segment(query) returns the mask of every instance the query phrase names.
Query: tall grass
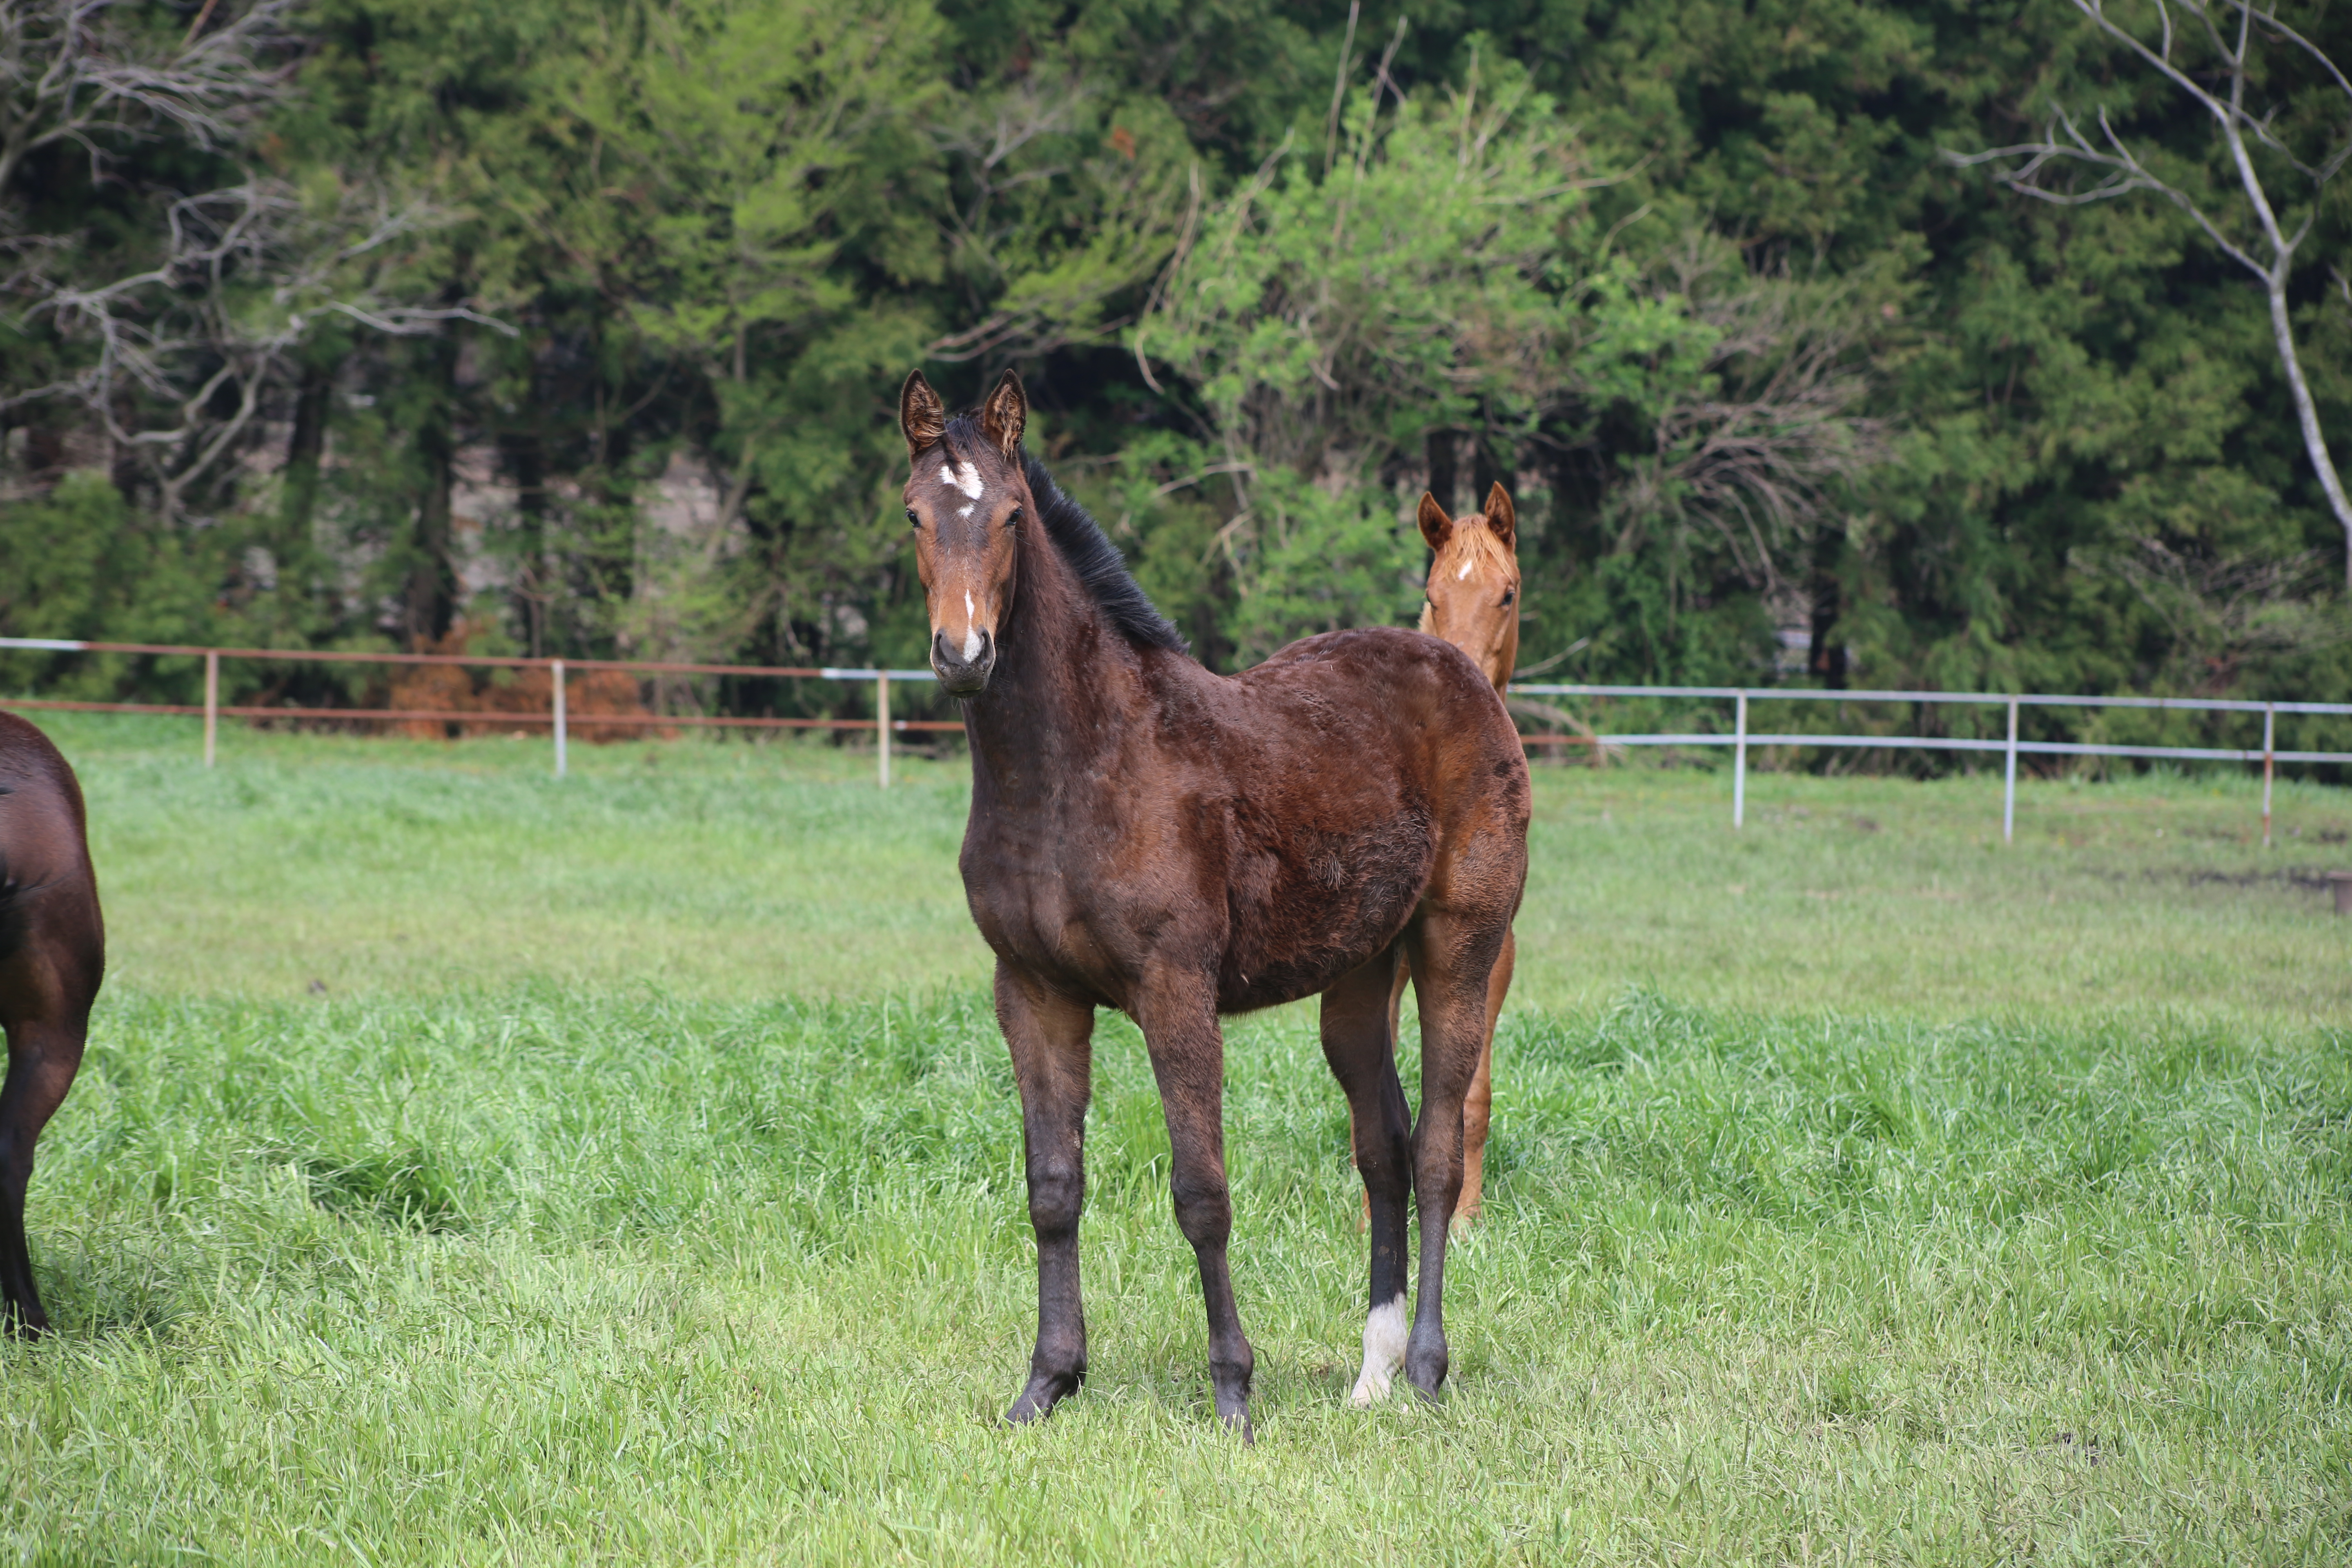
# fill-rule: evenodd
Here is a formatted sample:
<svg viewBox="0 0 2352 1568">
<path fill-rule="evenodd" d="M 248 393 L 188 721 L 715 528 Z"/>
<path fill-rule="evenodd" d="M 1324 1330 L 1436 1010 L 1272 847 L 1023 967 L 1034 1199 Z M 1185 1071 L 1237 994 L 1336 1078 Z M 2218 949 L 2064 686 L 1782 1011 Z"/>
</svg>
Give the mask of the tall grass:
<svg viewBox="0 0 2352 1568">
<path fill-rule="evenodd" d="M 2206 1025 L 1927 1027 L 1691 1010 L 1641 991 L 1591 1016 L 1524 1016 L 1504 1038 L 1490 1206 L 1451 1275 L 1454 1376 L 1442 1409 L 1347 1407 L 1363 1281 L 1343 1111 L 1299 1011 L 1237 1023 L 1228 1068 L 1239 1290 L 1261 1357 L 1255 1450 L 1220 1438 L 1210 1418 L 1196 1279 L 1166 1211 L 1166 1144 L 1139 1039 L 1118 1021 L 1102 1030 L 1084 1243 L 1094 1350 L 1090 1384 L 1038 1432 L 992 1427 L 1024 1364 L 1033 1303 L 1013 1094 L 983 998 L 744 1005 L 521 991 L 407 1002 L 286 1004 L 121 998 L 46 1156 L 37 1211 L 58 1339 L 0 1353 L 0 1540 L 34 1560 L 308 1562 L 1162 1559 L 2335 1562 L 2350 1549 L 2352 1075 L 2336 1035 L 2252 1035 Z"/>
</svg>

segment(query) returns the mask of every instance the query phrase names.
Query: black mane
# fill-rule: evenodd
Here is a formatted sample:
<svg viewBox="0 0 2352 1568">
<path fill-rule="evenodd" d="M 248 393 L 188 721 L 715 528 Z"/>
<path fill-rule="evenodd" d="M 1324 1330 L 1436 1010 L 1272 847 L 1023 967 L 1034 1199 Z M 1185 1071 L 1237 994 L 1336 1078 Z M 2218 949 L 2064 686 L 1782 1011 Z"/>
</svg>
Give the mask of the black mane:
<svg viewBox="0 0 2352 1568">
<path fill-rule="evenodd" d="M 1024 452 L 1024 475 L 1046 534 L 1114 627 L 1134 645 L 1189 654 L 1187 639 L 1154 606 L 1129 572 L 1121 553 L 1082 505 L 1061 490 L 1041 460 Z M 980 431 L 977 420 L 968 416 L 950 421 L 941 444 L 952 458 L 972 451 L 996 452 Z"/>
<path fill-rule="evenodd" d="M 1157 647 L 1179 653 L 1189 652 L 1187 640 L 1154 606 L 1128 570 L 1121 553 L 1082 505 L 1061 490 L 1040 459 L 1024 454 L 1024 474 L 1046 532 L 1092 597 L 1118 630 L 1137 646 Z"/>
</svg>

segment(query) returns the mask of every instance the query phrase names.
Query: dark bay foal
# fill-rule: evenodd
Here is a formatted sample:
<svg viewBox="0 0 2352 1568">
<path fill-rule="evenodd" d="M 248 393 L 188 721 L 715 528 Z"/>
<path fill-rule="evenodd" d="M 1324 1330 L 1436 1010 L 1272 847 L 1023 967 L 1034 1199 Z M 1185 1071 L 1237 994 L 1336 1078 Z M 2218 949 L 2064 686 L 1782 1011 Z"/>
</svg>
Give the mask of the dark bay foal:
<svg viewBox="0 0 2352 1568">
<path fill-rule="evenodd" d="M 1523 890 L 1529 790 L 1522 748 L 1488 678 L 1454 647 L 1414 631 L 1372 627 L 1309 637 L 1233 679 L 1204 670 L 1144 598 L 1096 525 L 1020 447 L 1027 405 L 1020 381 L 1008 372 L 975 416 L 952 419 L 919 373 L 905 383 L 899 413 L 913 467 L 904 495 L 933 630 L 929 658 L 945 688 L 963 698 L 974 784 L 961 866 L 974 921 L 997 956 L 995 1000 L 1022 1099 L 1030 1210 L 1038 1245 L 1039 1324 L 1028 1380 L 1007 1419 L 1034 1420 L 1081 1384 L 1087 1366 L 1077 1251 L 1093 1015 L 1103 1005 L 1128 1012 L 1143 1032 L 1171 1131 L 1174 1215 L 1196 1254 L 1206 1306 L 1216 1413 L 1246 1434 L 1253 1354 L 1237 1314 L 1226 1258 L 1232 1215 L 1223 1149 L 1221 1016 L 1322 994 L 1322 1047 L 1351 1109 L 1355 1157 L 1370 1195 L 1370 1291 L 1362 1387 L 1385 1394 L 1395 1369 L 1433 1395 L 1449 1366 L 1441 1307 L 1448 1226 L 1463 1177 L 1464 1104 L 1485 1040 L 1489 978 Z M 1423 1030 L 1421 1118 L 1412 1124 L 1394 1064 L 1389 1004 L 1398 963 L 1410 956 Z M 1407 1331 L 1407 1202 L 1421 1216 L 1418 1301 Z"/>
<path fill-rule="evenodd" d="M 83 799 L 71 769 L 39 729 L 0 711 L 0 1022 L 7 1041 L 7 1069 L 0 1092 L 0 1315 L 16 1332 L 37 1336 L 49 1326 L 33 1279 L 25 1224 L 26 1201 L 37 1139 L 63 1100 L 81 1062 L 89 1011 L 100 985 L 103 964 L 103 928 L 87 844 Z"/>
</svg>

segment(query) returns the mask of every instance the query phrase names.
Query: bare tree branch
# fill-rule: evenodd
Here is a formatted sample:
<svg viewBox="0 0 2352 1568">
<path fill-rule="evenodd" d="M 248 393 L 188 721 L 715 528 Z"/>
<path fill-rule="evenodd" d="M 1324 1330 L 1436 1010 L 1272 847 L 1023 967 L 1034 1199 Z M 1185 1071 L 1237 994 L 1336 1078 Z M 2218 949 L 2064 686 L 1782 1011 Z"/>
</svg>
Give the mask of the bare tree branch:
<svg viewBox="0 0 2352 1568">
<path fill-rule="evenodd" d="M 110 147 L 172 134 L 206 151 L 234 145 L 255 110 L 277 99 L 282 78 L 267 61 L 291 42 L 285 22 L 299 0 L 256 0 L 200 37 L 194 29 L 176 47 L 167 34 L 137 25 L 136 8 L 120 0 L 9 0 L 0 6 L 0 192 L 5 192 L 26 155 L 58 142 L 79 146 L 97 165 Z"/>
<path fill-rule="evenodd" d="M 2316 216 L 2323 187 L 2352 160 L 2352 80 L 2312 42 L 2277 18 L 2276 0 L 2156 0 L 2159 36 L 2151 44 L 2109 15 L 2105 0 L 2071 0 L 2096 28 L 2158 73 L 2211 116 L 2227 155 L 2238 195 L 2259 240 L 2236 237 L 2217 212 L 2179 183 L 2156 173 L 2114 125 L 2104 104 L 2097 110 L 2100 141 L 2086 137 L 2065 108 L 2055 108 L 2042 141 L 1969 154 L 1946 153 L 1955 166 L 2000 165 L 2002 182 L 2015 193 L 2058 205 L 2078 205 L 2148 190 L 2186 212 L 2212 242 L 2262 282 L 2269 306 L 2275 349 L 2287 381 L 2308 459 L 2346 539 L 2346 582 L 2352 592 L 2352 506 L 2323 433 L 2295 344 L 2287 298 L 2291 269 Z M 2264 40 L 2288 45 L 2318 65 L 2342 103 L 2343 121 L 2327 131 L 2327 152 L 2315 160 L 2298 154 L 2273 128 L 2284 102 L 2258 113 L 2246 105 L 2256 43 Z M 2273 153 L 2308 185 L 2303 216 L 2289 234 L 2253 154 L 2257 147 Z M 2182 57 L 2171 11 L 2175 5 L 2194 18 L 2211 58 L 2198 68 L 2226 80 L 2226 94 L 2210 90 Z M 2041 183 L 2046 170 L 2064 162 L 2105 171 L 2096 186 L 2080 191 L 2054 189 Z M 2226 30 L 2217 19 L 2225 16 L 2236 24 Z"/>
<path fill-rule="evenodd" d="M 464 305 L 425 308 L 387 299 L 353 263 L 399 236 L 418 233 L 439 220 L 427 209 L 380 210 L 362 224 L 340 213 L 313 214 L 289 184 L 249 174 L 242 184 L 177 200 L 168 207 L 163 255 L 149 268 L 99 284 L 41 278 L 19 325 L 45 321 L 68 344 L 88 344 L 91 352 L 78 375 L 10 396 L 0 408 L 52 397 L 78 401 L 117 445 L 144 468 L 166 521 L 182 516 L 192 490 L 213 476 L 252 424 L 266 392 L 289 375 L 293 352 L 322 321 L 338 315 L 394 336 L 424 334 L 461 320 L 513 335 L 514 328 Z M 138 423 L 136 392 L 166 411 L 152 426 Z M 236 406 L 224 414 L 215 407 L 222 391 L 234 388 Z"/>
</svg>

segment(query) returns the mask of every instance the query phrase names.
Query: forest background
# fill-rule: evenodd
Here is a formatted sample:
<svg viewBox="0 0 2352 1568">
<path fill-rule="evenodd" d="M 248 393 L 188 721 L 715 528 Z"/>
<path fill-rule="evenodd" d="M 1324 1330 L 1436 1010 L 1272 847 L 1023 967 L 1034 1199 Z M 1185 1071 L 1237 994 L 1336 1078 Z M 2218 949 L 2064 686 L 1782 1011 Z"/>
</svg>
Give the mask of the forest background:
<svg viewBox="0 0 2352 1568">
<path fill-rule="evenodd" d="M 1033 445 L 1095 511 L 1211 668 L 1234 669 L 1308 631 L 1413 617 L 1425 554 L 1409 518 L 1423 487 L 1465 510 L 1498 479 L 1517 491 L 1526 574 L 1521 668 L 1557 679 L 2352 698 L 2347 549 L 2298 426 L 2261 284 L 2181 207 L 2143 189 L 2075 205 L 2035 200 L 1965 155 L 2039 140 L 2058 112 L 2107 120 L 2176 188 L 2223 213 L 2236 180 L 2211 117 L 2065 0 L 1496 0 L 1396 5 L 803 0 L 0 0 L 0 636 L 833 665 L 921 663 L 927 623 L 898 509 L 895 388 L 914 365 L 966 402 L 1006 364 L 1028 379 Z M 2324 0 L 2279 10 L 2316 48 L 2261 54 L 2278 146 L 2253 150 L 2290 220 L 2313 224 L 2285 274 L 2287 310 L 2323 433 L 2352 436 L 2352 200 L 2326 161 L 2352 132 L 2328 60 L 2352 60 L 2352 9 Z M 0 689 L 184 699 L 189 662 L 5 655 Z M 672 686 L 656 701 L 748 712 L 846 711 L 857 691 L 733 679 Z M 361 697 L 360 675 L 231 665 L 232 699 L 317 701 Z M 2053 163 L 2034 177 L 2057 194 L 2094 192 L 2103 172 Z"/>
</svg>

